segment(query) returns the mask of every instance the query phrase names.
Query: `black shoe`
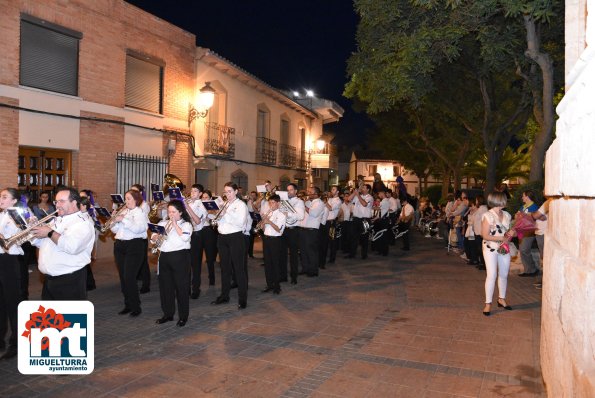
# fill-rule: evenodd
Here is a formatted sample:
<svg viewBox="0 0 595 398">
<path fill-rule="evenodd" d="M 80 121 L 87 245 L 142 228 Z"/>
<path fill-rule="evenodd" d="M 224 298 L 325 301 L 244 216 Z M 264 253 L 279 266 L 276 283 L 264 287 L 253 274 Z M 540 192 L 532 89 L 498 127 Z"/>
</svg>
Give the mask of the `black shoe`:
<svg viewBox="0 0 595 398">
<path fill-rule="evenodd" d="M 141 295 L 142 294 L 145 294 L 150 292 L 150 288 L 146 287 L 141 287 L 139 291 Z"/>
<path fill-rule="evenodd" d="M 235 282 L 234 282 L 230 285 L 230 289 L 234 289 L 238 288 L 238 284 Z"/>
<path fill-rule="evenodd" d="M 297 279 L 292 279 L 291 282 L 292 285 L 296 285 L 297 283 Z"/>
<path fill-rule="evenodd" d="M 183 318 L 185 319 L 182 319 L 178 320 L 177 324 L 175 324 L 179 327 L 182 327 L 186 325 L 187 321 L 187 319 Z"/>
<path fill-rule="evenodd" d="M 300 275 L 305 275 L 308 273 L 304 271 L 301 271 L 297 274 Z"/>
<path fill-rule="evenodd" d="M 118 312 L 119 315 L 124 315 L 130 313 L 132 310 L 128 308 L 125 308 Z"/>
<path fill-rule="evenodd" d="M 368 258 L 368 257 L 369 256 L 365 255 L 360 258 L 363 260 L 364 260 Z"/>
<path fill-rule="evenodd" d="M 288 282 L 288 278 L 282 278 L 278 281 L 281 282 Z"/>
<path fill-rule="evenodd" d="M 485 307 L 484 306 L 484 311 L 482 311 L 484 316 L 490 316 L 491 312 L 491 303 L 487 303 L 485 304 L 486 306 L 489 305 L 490 307 L 490 311 L 485 311 Z"/>
<path fill-rule="evenodd" d="M 171 321 L 173 321 L 173 317 L 169 317 L 163 316 L 163 317 L 156 320 L 156 324 L 162 324 Z"/>
<path fill-rule="evenodd" d="M 96 289 L 96 285 L 90 285 L 86 287 L 87 292 L 88 291 L 91 291 Z"/>
<path fill-rule="evenodd" d="M 198 299 L 200 295 L 201 292 L 200 289 L 198 291 L 192 292 L 191 297 L 191 299 Z"/>
<path fill-rule="evenodd" d="M 479 270 L 486 270 L 486 269 L 485 265 L 481 264 L 479 264 L 475 267 Z"/>
<path fill-rule="evenodd" d="M 505 309 L 506 310 L 510 310 L 508 311 L 512 310 L 512 307 L 507 304 L 508 305 L 503 305 L 499 302 L 501 301 L 499 299 L 497 303 L 498 307 L 501 307 Z"/>
<path fill-rule="evenodd" d="M 238 309 L 245 309 L 247 306 L 247 302 L 245 301 L 240 301 L 238 304 Z"/>
<path fill-rule="evenodd" d="M 319 265 L 319 268 L 322 269 L 326 269 L 326 267 L 323 263 L 323 265 Z"/>
<path fill-rule="evenodd" d="M 318 277 L 318 273 L 309 273 L 308 272 L 307 277 Z"/>
<path fill-rule="evenodd" d="M 356 257 L 353 255 L 348 255 L 343 257 L 346 259 L 352 259 Z"/>
<path fill-rule="evenodd" d="M 267 287 L 260 292 L 265 293 L 267 293 L 273 291 L 274 289 L 270 287 Z"/>
<path fill-rule="evenodd" d="M 281 291 L 281 289 L 279 288 L 277 288 L 273 290 L 273 294 L 279 295 Z"/>
<path fill-rule="evenodd" d="M 260 266 L 264 267 L 265 265 L 265 263 L 261 263 Z"/>
<path fill-rule="evenodd" d="M 17 348 L 13 346 L 9 346 L 7 350 L 0 358 L 0 360 L 3 360 L 12 358 L 16 356 L 17 356 Z"/>
<path fill-rule="evenodd" d="M 143 312 L 139 309 L 137 310 L 133 310 L 135 311 L 130 312 L 129 316 L 132 317 L 137 317 Z"/>
<path fill-rule="evenodd" d="M 216 298 L 216 300 L 212 301 L 211 304 L 216 305 L 222 304 L 229 303 L 230 299 L 219 296 L 219 297 Z"/>
<path fill-rule="evenodd" d="M 520 277 L 530 277 L 537 276 L 539 272 L 540 271 L 533 271 L 535 272 L 527 273 L 524 272 L 517 275 Z"/>
<path fill-rule="evenodd" d="M 209 281 L 209 286 L 214 286 L 215 285 L 215 281 L 213 280 L 214 281 Z"/>
<path fill-rule="evenodd" d="M 409 248 L 402 247 L 401 250 L 405 251 L 409 251 L 411 249 Z"/>
</svg>

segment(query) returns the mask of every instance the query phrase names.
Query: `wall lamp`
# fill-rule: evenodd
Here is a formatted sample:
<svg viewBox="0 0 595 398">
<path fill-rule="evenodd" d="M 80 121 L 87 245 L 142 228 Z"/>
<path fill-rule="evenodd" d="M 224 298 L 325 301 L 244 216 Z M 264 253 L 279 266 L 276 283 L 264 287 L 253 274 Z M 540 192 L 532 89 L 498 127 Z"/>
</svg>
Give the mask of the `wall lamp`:
<svg viewBox="0 0 595 398">
<path fill-rule="evenodd" d="M 215 90 L 210 86 L 210 82 L 205 82 L 205 86 L 201 88 L 196 100 L 196 107 L 191 104 L 189 106 L 188 124 L 189 128 L 193 120 L 197 118 L 205 118 L 213 104 L 215 95 Z"/>
</svg>

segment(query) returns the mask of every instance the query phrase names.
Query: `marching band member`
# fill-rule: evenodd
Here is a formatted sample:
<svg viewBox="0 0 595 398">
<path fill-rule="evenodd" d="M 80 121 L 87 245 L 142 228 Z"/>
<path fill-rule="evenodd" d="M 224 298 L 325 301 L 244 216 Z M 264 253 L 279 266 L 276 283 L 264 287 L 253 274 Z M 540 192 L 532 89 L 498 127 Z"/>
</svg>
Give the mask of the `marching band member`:
<svg viewBox="0 0 595 398">
<path fill-rule="evenodd" d="M 371 188 L 369 184 L 362 184 L 359 189 L 354 189 L 353 193 L 349 196 L 349 200 L 354 204 L 353 212 L 352 239 L 349 256 L 346 258 L 354 258 L 357 251 L 358 243 L 361 244 L 361 258 L 366 260 L 367 256 L 369 238 L 367 234 L 363 234 L 364 230 L 363 221 L 372 217 L 372 212 L 373 198 L 369 193 Z"/>
<path fill-rule="evenodd" d="M 267 197 L 274 193 L 275 187 L 273 187 L 271 181 L 266 180 L 264 185 L 265 185 L 266 192 L 258 197 L 254 205 L 255 209 L 258 209 L 259 212 L 262 218 L 268 211 L 268 204 Z"/>
<path fill-rule="evenodd" d="M 90 263 L 95 237 L 95 231 L 93 226 L 79 210 L 80 197 L 78 192 L 71 188 L 61 188 L 56 195 L 56 208 L 59 215 L 48 225 L 40 225 L 32 230 L 33 235 L 36 239 L 32 243 L 39 248 L 38 268 L 45 276 L 42 294 L 42 300 L 85 300 L 87 296 L 86 283 L 87 279 L 85 266 Z"/>
<path fill-rule="evenodd" d="M 143 294 L 150 292 L 151 273 L 150 268 L 148 261 L 148 240 L 144 238 L 145 248 L 145 254 L 142 265 L 139 272 L 137 279 L 141 281 L 140 293 Z M 140 207 L 144 214 L 148 216 L 151 210 L 151 209 L 145 198 L 145 187 L 140 184 L 135 184 L 130 187 L 130 190 L 134 190 L 140 193 L 142 197 L 142 202 L 139 207 Z"/>
<path fill-rule="evenodd" d="M 376 249 L 380 255 L 384 256 L 388 256 L 388 248 L 389 244 L 390 236 L 392 232 L 390 228 L 389 214 L 390 204 L 389 200 L 386 196 L 386 192 L 383 188 L 379 188 L 378 192 L 378 196 L 380 200 L 379 207 L 379 213 L 378 218 L 374 221 L 376 231 L 385 230 L 381 237 L 376 241 Z"/>
<path fill-rule="evenodd" d="M 405 232 L 402 236 L 402 250 L 410 251 L 409 236 L 409 229 L 414 216 L 414 210 L 412 205 L 408 201 L 407 196 L 404 196 L 401 200 L 402 209 L 399 218 L 399 233 Z"/>
<path fill-rule="evenodd" d="M 202 230 L 205 226 L 205 222 L 207 218 L 207 212 L 201 200 L 200 200 L 204 189 L 201 184 L 193 184 L 191 188 L 190 198 L 187 202 L 186 208 L 193 225 L 193 231 L 191 237 L 191 244 L 190 248 L 192 281 L 191 284 L 191 299 L 197 299 L 200 295 L 201 278 L 202 266 L 202 259 L 205 248 Z"/>
<path fill-rule="evenodd" d="M 183 327 L 187 323 L 189 312 L 189 296 L 191 256 L 190 252 L 193 227 L 191 222 L 191 218 L 181 200 L 173 200 L 168 203 L 168 221 L 163 220 L 158 224 L 165 227 L 167 235 L 163 239 L 160 249 L 159 264 L 159 282 L 161 305 L 163 316 L 155 321 L 158 325 L 174 320 L 176 298 L 178 305 L 178 313 L 179 319 L 176 326 Z M 150 240 L 155 241 L 158 235 L 153 234 Z"/>
<path fill-rule="evenodd" d="M 215 263 L 218 252 L 217 245 L 217 231 L 209 226 L 208 228 L 204 228 L 201 230 L 201 234 L 205 255 L 209 279 L 209 286 L 215 286 Z M 202 193 L 201 200 L 206 201 L 212 200 L 212 194 L 210 190 L 206 190 Z M 207 218 L 209 218 L 209 214 L 207 214 Z M 206 221 L 204 226 L 207 226 Z"/>
<path fill-rule="evenodd" d="M 238 309 L 244 309 L 247 305 L 247 278 L 244 267 L 245 241 L 243 235 L 244 228 L 248 214 L 248 210 L 245 203 L 237 198 L 237 185 L 231 182 L 225 184 L 224 190 L 228 203 L 226 209 L 221 212 L 218 224 L 218 231 L 219 233 L 217 246 L 219 251 L 221 266 L 221 293 L 212 304 L 221 304 L 229 302 L 229 293 L 231 286 L 231 272 L 233 268 L 238 286 Z"/>
<path fill-rule="evenodd" d="M 114 213 L 111 217 L 116 217 L 115 222 L 111 229 L 115 235 L 114 254 L 119 274 L 121 286 L 121 290 L 124 296 L 125 306 L 118 314 L 123 315 L 129 313 L 131 317 L 135 317 L 141 314 L 141 304 L 136 279 L 143 262 L 146 255 L 146 249 L 145 242 L 147 235 L 147 225 L 149 221 L 147 216 L 143 210 L 139 207 L 142 202 L 142 197 L 139 191 L 131 190 L 125 193 L 125 208 L 118 214 Z"/>
<path fill-rule="evenodd" d="M 338 214 L 341 208 L 341 200 L 339 197 L 339 187 L 335 185 L 331 187 L 330 196 L 325 206 L 329 209 L 329 214 L 327 220 L 327 224 L 330 224 L 328 229 L 333 228 L 336 230 L 338 222 Z M 336 254 L 338 243 L 338 239 L 334 238 L 329 240 L 330 252 L 329 259 L 329 263 L 334 263 L 336 258 Z M 326 249 L 324 255 L 326 259 Z"/>
<path fill-rule="evenodd" d="M 329 235 L 329 231 L 330 223 L 327 224 L 327 219 L 329 215 L 330 210 L 327 206 L 328 200 L 328 193 L 324 192 L 321 197 L 321 200 L 323 204 L 323 210 L 320 216 L 320 223 L 318 237 L 318 267 L 321 269 L 325 269 L 326 261 L 326 254 L 328 250 Z"/>
<path fill-rule="evenodd" d="M 20 269 L 19 256 L 23 255 L 23 250 L 19 245 L 14 245 L 6 252 L 0 245 L 0 351 L 4 351 L 6 347 L 4 338 L 8 329 L 8 323 L 10 323 L 10 334 L 8 344 L 8 349 L 0 358 L 1 359 L 8 359 L 17 355 L 17 345 L 18 330 L 17 326 L 18 310 L 18 306 L 21 300 L 21 289 L 20 284 L 21 280 Z M 5 188 L 0 194 L 0 226 L 0 233 L 3 238 L 9 238 L 21 231 L 14 223 L 6 211 L 10 207 L 14 207 L 17 203 L 20 196 L 17 190 L 13 188 Z"/>
<path fill-rule="evenodd" d="M 350 253 L 350 247 L 352 239 L 352 223 L 351 219 L 352 215 L 352 210 L 353 206 L 351 201 L 349 200 L 350 192 L 347 190 L 344 191 L 343 199 L 341 204 L 340 219 L 342 232 L 341 243 L 341 248 L 344 253 Z"/>
<path fill-rule="evenodd" d="M 271 291 L 275 294 L 280 294 L 280 289 L 279 278 L 280 264 L 283 247 L 282 241 L 282 237 L 286 221 L 286 216 L 279 210 L 280 202 L 280 195 L 272 194 L 268 201 L 270 214 L 266 215 L 262 221 L 264 225 L 263 245 L 265 268 L 265 275 L 267 286 L 262 292 L 265 293 Z"/>
<path fill-rule="evenodd" d="M 252 190 L 248 196 L 247 205 L 250 217 L 251 223 L 249 242 L 248 249 L 248 257 L 254 258 L 253 251 L 255 234 L 253 231 L 256 226 L 256 221 L 253 215 L 256 211 L 254 205 L 257 199 L 257 192 Z"/>
<path fill-rule="evenodd" d="M 297 197 L 297 184 L 291 183 L 287 185 L 288 201 L 295 211 L 295 213 L 291 212 L 284 213 L 286 217 L 286 225 L 283 234 L 283 246 L 280 264 L 279 277 L 280 282 L 287 281 L 287 250 L 289 249 L 290 272 L 291 284 L 297 284 L 298 268 L 299 263 L 298 250 L 299 252 L 300 231 L 299 226 L 304 217 L 305 210 L 304 205 L 304 201 Z"/>
<path fill-rule="evenodd" d="M 401 209 L 401 205 L 399 200 L 398 191 L 388 190 L 389 204 L 389 214 L 390 226 L 391 232 L 393 227 L 397 224 L 397 220 Z M 389 244 L 394 246 L 395 239 L 392 231 L 389 235 Z"/>
<path fill-rule="evenodd" d="M 95 219 L 91 214 L 90 210 L 92 207 L 90 200 L 90 197 L 81 195 L 79 205 L 79 209 L 86 219 L 93 226 L 95 233 L 95 240 L 98 236 L 98 232 L 95 228 Z M 87 291 L 94 290 L 96 289 L 96 283 L 93 275 L 90 261 L 85 267 L 87 272 L 86 287 Z"/>
<path fill-rule="evenodd" d="M 305 213 L 304 218 L 301 223 L 300 236 L 300 254 L 302 266 L 302 270 L 301 274 L 305 274 L 309 277 L 313 277 L 318 276 L 318 246 L 317 241 L 321 215 L 324 209 L 324 205 L 320 199 L 320 189 L 317 187 L 311 187 L 307 189 L 309 199 L 305 204 Z"/>
</svg>

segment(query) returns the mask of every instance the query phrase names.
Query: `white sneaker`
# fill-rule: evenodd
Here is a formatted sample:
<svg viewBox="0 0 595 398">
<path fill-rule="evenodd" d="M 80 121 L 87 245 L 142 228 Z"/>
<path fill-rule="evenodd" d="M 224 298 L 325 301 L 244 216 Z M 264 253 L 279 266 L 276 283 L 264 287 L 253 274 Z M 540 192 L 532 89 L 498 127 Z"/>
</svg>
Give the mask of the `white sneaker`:
<svg viewBox="0 0 595 398">
<path fill-rule="evenodd" d="M 465 253 L 464 252 L 461 256 L 460 254 L 460 258 L 465 259 L 463 260 L 468 260 L 468 259 Z"/>
</svg>

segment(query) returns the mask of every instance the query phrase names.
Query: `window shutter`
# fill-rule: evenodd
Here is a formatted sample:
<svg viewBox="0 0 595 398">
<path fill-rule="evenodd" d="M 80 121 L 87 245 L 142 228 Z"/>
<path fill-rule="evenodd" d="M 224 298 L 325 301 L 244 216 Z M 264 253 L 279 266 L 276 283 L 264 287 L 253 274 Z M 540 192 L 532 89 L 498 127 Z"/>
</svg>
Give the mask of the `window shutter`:
<svg viewBox="0 0 595 398">
<path fill-rule="evenodd" d="M 126 63 L 126 106 L 140 109 L 156 113 L 162 113 L 162 67 L 149 62 L 144 61 L 127 54 Z"/>
</svg>

